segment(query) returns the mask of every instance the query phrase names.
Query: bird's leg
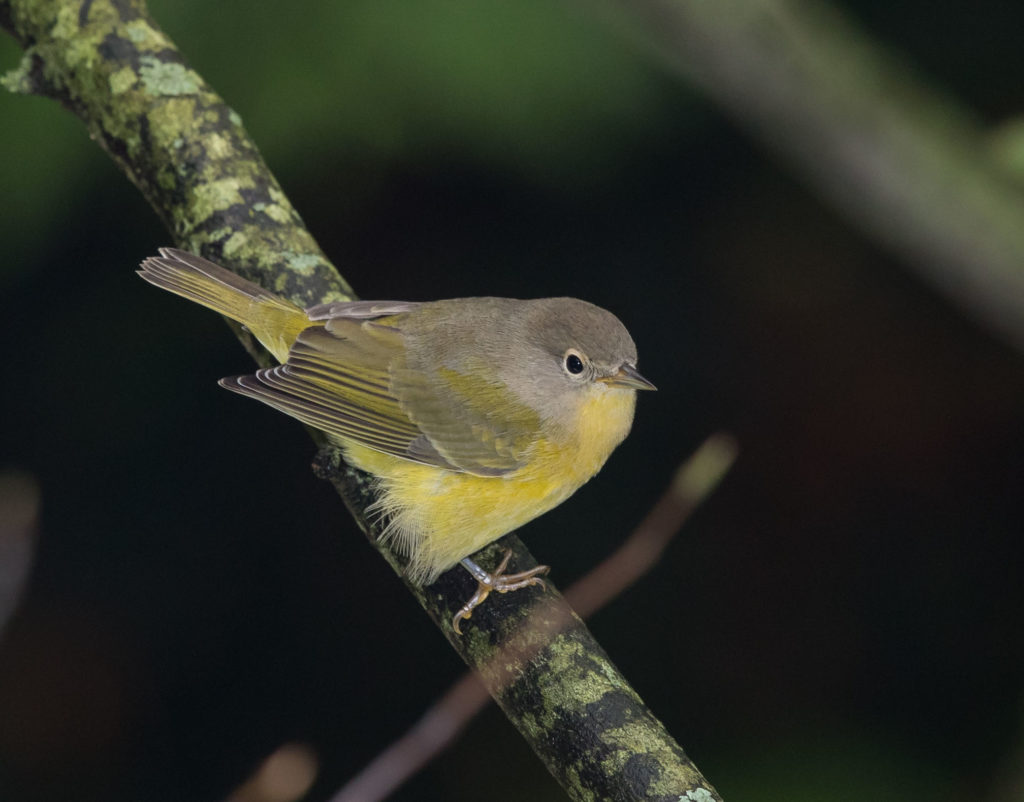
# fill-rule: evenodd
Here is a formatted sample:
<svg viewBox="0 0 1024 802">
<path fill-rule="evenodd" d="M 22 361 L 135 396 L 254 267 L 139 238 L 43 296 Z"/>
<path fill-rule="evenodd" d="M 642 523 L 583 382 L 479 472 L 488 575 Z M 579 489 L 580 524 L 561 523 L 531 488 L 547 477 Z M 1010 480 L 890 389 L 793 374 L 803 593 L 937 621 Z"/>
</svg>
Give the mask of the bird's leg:
<svg viewBox="0 0 1024 802">
<path fill-rule="evenodd" d="M 492 574 L 488 572 L 468 557 L 462 559 L 461 564 L 478 581 L 478 588 L 472 597 L 454 616 L 452 626 L 456 633 L 462 635 L 460 625 L 461 620 L 470 618 L 474 609 L 484 602 L 491 592 L 507 593 L 532 585 L 544 585 L 544 581 L 539 575 L 549 573 L 549 566 L 541 565 L 526 571 L 508 575 L 504 573 L 512 554 L 512 550 L 507 550 L 501 562 Z"/>
</svg>

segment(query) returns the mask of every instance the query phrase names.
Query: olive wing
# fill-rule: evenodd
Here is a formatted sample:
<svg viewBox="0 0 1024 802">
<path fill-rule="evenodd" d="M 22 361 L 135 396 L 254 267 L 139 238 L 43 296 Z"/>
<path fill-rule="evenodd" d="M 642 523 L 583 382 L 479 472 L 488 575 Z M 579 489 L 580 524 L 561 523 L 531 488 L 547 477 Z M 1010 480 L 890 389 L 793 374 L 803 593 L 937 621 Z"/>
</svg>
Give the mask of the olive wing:
<svg viewBox="0 0 1024 802">
<path fill-rule="evenodd" d="M 512 403 L 501 385 L 474 375 L 435 366 L 410 364 L 401 326 L 401 314 L 372 321 L 362 306 L 355 315 L 331 317 L 325 327 L 313 326 L 299 334 L 284 364 L 249 375 L 222 379 L 221 386 L 258 400 L 327 433 L 400 458 L 474 474 L 496 476 L 514 470 L 524 464 L 526 448 L 532 443 L 530 410 Z"/>
<path fill-rule="evenodd" d="M 444 460 L 468 472 L 480 475 L 501 475 L 523 467 L 527 462 L 539 428 L 539 418 L 533 410 L 519 402 L 506 385 L 494 376 L 494 366 L 480 361 L 462 359 L 454 366 L 409 363 L 394 370 L 392 380 L 394 392 L 408 418 L 423 432 L 426 439 Z"/>
</svg>

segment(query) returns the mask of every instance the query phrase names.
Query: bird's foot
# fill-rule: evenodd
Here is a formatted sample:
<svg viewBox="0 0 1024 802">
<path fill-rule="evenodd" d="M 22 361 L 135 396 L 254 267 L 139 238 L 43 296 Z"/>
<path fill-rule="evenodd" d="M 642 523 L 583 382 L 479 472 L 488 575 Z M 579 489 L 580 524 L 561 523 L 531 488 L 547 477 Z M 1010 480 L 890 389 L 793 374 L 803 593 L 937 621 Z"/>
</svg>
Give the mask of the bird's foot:
<svg viewBox="0 0 1024 802">
<path fill-rule="evenodd" d="M 545 585 L 540 575 L 549 573 L 549 566 L 541 565 L 526 571 L 507 575 L 504 573 L 513 552 L 509 549 L 500 563 L 493 573 L 489 573 L 468 557 L 461 561 L 462 565 L 478 581 L 478 588 L 472 597 L 455 615 L 452 621 L 454 631 L 461 635 L 460 621 L 470 619 L 474 609 L 482 604 L 492 592 L 506 593 L 533 585 Z"/>
</svg>

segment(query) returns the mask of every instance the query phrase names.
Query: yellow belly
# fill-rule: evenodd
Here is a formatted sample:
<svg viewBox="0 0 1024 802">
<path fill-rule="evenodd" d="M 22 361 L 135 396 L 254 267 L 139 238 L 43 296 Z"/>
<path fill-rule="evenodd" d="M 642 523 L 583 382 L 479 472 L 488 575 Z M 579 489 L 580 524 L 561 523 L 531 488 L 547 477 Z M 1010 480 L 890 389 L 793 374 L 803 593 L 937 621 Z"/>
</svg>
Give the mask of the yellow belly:
<svg viewBox="0 0 1024 802">
<path fill-rule="evenodd" d="M 478 476 L 404 460 L 349 442 L 343 444 L 351 463 L 378 478 L 380 499 L 373 509 L 385 516 L 387 522 L 384 534 L 398 551 L 409 557 L 408 575 L 416 582 L 428 584 L 461 559 L 563 502 L 602 467 L 610 453 L 627 434 L 632 421 L 635 396 L 632 392 L 601 388 L 584 400 L 576 411 L 577 424 L 566 437 L 538 439 L 524 468 L 501 477 Z"/>
</svg>

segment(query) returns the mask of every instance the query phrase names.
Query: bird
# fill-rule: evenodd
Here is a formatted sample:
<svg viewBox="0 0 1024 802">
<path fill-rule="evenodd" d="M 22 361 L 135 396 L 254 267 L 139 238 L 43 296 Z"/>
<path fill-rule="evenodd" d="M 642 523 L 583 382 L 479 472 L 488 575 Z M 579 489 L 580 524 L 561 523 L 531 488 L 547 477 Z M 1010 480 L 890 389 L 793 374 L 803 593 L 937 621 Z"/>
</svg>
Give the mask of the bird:
<svg viewBox="0 0 1024 802">
<path fill-rule="evenodd" d="M 460 562 L 479 583 L 476 593 L 451 620 L 455 632 L 492 591 L 507 592 L 542 583 L 548 565 L 506 575 L 509 552 L 494 572 L 486 572 L 469 555 L 563 502 L 598 472 L 632 427 L 637 391 L 656 389 L 637 369 L 637 349 L 626 327 L 611 312 L 576 298 L 521 299 L 481 297 L 428 301 L 338 301 L 303 308 L 204 258 L 175 248 L 163 248 L 141 262 L 138 274 L 149 283 L 200 304 L 244 325 L 280 364 L 220 380 L 221 387 L 260 401 L 322 432 L 342 450 L 347 462 L 372 476 L 376 500 L 368 511 L 382 521 L 382 540 L 408 559 L 405 571 L 411 581 L 426 586 Z"/>
</svg>

